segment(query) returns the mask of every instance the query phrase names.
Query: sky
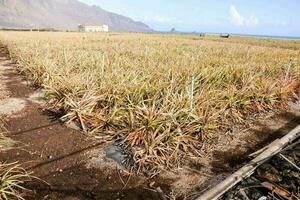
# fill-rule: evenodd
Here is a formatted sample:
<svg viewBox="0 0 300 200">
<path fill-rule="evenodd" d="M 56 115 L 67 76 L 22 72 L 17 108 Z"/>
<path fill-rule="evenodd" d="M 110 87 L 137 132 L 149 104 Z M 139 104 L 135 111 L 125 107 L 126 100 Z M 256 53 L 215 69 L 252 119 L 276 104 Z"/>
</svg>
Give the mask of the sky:
<svg viewBox="0 0 300 200">
<path fill-rule="evenodd" d="M 130 17 L 135 20 L 144 22 L 156 31 L 169 31 L 174 27 L 176 30 L 184 32 L 191 32 L 195 31 L 200 32 L 231 33 L 263 35 L 280 36 L 300 36 L 300 0 L 150 0 L 146 1 L 136 0 L 79 0 L 90 5 L 97 5 L 106 10 Z"/>
</svg>

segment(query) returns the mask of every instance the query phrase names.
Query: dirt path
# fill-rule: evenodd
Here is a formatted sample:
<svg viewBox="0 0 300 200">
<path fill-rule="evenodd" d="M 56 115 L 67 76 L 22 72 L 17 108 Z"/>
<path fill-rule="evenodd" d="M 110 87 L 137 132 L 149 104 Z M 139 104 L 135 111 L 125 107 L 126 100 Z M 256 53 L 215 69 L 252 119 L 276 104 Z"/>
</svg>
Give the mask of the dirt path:
<svg viewBox="0 0 300 200">
<path fill-rule="evenodd" d="M 16 70 L 13 63 L 9 60 L 6 48 L 0 46 L 0 73 L 2 73 L 2 79 L 5 83 L 6 89 L 9 97 L 0 102 L 1 115 L 5 120 L 8 131 L 6 135 L 14 140 L 19 142 L 19 148 L 5 152 L 0 152 L 0 160 L 7 162 L 15 162 L 24 163 L 23 165 L 28 171 L 32 171 L 34 175 L 46 181 L 49 185 L 37 181 L 27 186 L 33 190 L 33 193 L 29 194 L 28 199 L 44 199 L 59 200 L 63 199 L 67 200 L 90 199 L 119 199 L 119 198 L 131 200 L 138 199 L 159 199 L 158 193 L 147 188 L 149 184 L 145 178 L 141 176 L 129 175 L 129 173 L 115 162 L 106 158 L 104 149 L 106 145 L 104 141 L 98 141 L 84 136 L 81 132 L 68 128 L 62 124 L 52 115 L 44 111 L 42 105 L 31 101 L 29 97 L 35 93 L 34 89 L 25 84 Z"/>
</svg>

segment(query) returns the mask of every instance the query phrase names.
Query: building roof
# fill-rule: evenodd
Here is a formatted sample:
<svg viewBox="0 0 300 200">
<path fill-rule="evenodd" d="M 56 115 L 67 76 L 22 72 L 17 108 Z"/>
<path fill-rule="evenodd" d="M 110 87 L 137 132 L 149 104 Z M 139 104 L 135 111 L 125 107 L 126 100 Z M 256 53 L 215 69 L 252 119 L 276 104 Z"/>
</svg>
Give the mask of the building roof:
<svg viewBox="0 0 300 200">
<path fill-rule="evenodd" d="M 107 25 L 105 24 L 101 23 L 103 24 L 99 23 L 100 24 L 92 23 L 83 23 L 78 25 L 82 27 L 91 26 L 100 26 Z"/>
</svg>

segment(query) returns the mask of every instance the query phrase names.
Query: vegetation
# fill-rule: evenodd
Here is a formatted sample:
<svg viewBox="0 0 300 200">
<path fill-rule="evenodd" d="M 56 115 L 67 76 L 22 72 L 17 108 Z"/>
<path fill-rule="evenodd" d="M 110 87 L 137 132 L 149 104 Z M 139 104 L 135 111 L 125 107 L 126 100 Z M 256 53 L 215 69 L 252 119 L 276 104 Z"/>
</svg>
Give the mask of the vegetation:
<svg viewBox="0 0 300 200">
<path fill-rule="evenodd" d="M 31 180 L 31 176 L 22 168 L 16 163 L 8 164 L 1 163 L 0 166 L 0 176 L 1 180 L 0 191 L 0 199 L 2 200 L 19 199 L 23 200 L 25 198 L 21 197 L 24 195 L 21 193 L 27 190 L 22 186 L 25 182 L 27 182 Z"/>
<path fill-rule="evenodd" d="M 0 151 L 3 151 L 11 149 L 14 145 L 15 143 L 13 140 L 4 136 L 3 133 L 0 133 Z M 0 128 L 1 131 L 1 127 Z M 1 126 L 1 123 L 0 125 Z"/>
<path fill-rule="evenodd" d="M 295 93 L 300 81 L 300 51 L 294 48 L 275 48 L 265 40 L 250 40 L 260 45 L 253 45 L 235 38 L 235 41 L 212 38 L 199 39 L 194 36 L 184 36 L 149 34 L 114 34 L 44 33 L 2 33 L 0 35 L 2 41 L 8 46 L 12 57 L 17 63 L 20 70 L 36 85 L 46 88 L 49 108 L 65 113 L 63 120 L 68 121 L 74 121 L 81 125 L 82 129 L 91 134 L 103 133 L 123 138 L 131 152 L 135 162 L 144 169 L 153 169 L 162 165 L 170 167 L 177 163 L 183 156 L 197 155 L 200 151 L 201 144 L 214 135 L 229 129 L 235 124 L 244 122 L 249 115 L 277 108 L 284 109 L 288 101 L 297 97 Z M 275 41 L 285 46 L 285 41 Z"/>
<path fill-rule="evenodd" d="M 269 38 L 263 39 L 254 38 L 246 37 L 232 36 L 231 35 L 230 40 L 218 37 L 212 36 L 208 36 L 202 39 L 208 40 L 224 42 L 229 43 L 248 44 L 248 45 L 257 46 L 272 47 L 288 49 L 295 50 L 300 50 L 300 44 L 299 40 L 287 40 L 273 39 Z M 196 39 L 197 37 L 193 38 Z"/>
<path fill-rule="evenodd" d="M 25 182 L 27 182 L 31 180 L 31 176 L 22 168 L 16 163 L 11 163 L 9 164 L 0 162 L 0 200 L 22 199 L 23 199 L 23 194 L 21 193 L 27 190 L 22 186 Z M 14 147 L 15 142 L 11 139 L 7 137 L 5 137 L 2 131 L 6 131 L 5 130 L 4 126 L 0 118 L 0 152 L 6 151 Z"/>
</svg>

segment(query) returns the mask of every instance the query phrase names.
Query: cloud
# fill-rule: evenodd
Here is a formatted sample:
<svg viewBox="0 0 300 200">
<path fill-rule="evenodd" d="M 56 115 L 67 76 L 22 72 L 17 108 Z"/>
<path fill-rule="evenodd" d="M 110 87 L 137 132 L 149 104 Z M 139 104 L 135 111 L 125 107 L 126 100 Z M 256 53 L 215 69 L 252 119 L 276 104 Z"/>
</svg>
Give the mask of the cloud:
<svg viewBox="0 0 300 200">
<path fill-rule="evenodd" d="M 253 16 L 248 17 L 248 18 L 241 15 L 240 13 L 234 5 L 231 5 L 229 11 L 229 17 L 230 23 L 236 26 L 253 26 L 258 24 L 259 23 L 259 19 Z"/>
<path fill-rule="evenodd" d="M 162 24 L 167 23 L 171 23 L 182 24 L 183 22 L 183 20 L 178 19 L 174 17 L 165 16 L 161 15 L 157 15 L 153 16 L 147 16 L 142 19 L 147 22 L 164 23 Z"/>
</svg>

